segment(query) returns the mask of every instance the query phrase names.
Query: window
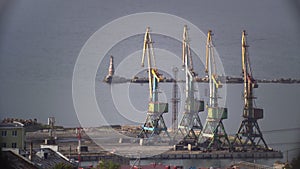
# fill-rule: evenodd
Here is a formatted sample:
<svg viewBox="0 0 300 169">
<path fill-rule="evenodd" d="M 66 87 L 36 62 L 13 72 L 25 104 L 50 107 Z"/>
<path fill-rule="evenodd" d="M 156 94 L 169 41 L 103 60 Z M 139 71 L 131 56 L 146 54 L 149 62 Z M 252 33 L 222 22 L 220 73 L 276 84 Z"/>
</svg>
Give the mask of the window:
<svg viewBox="0 0 300 169">
<path fill-rule="evenodd" d="M 12 143 L 12 148 L 16 148 L 17 147 L 17 143 Z"/>
<path fill-rule="evenodd" d="M 1 133 L 2 136 L 6 136 L 7 135 L 7 131 L 5 130 L 4 129 Z"/>
<path fill-rule="evenodd" d="M 12 136 L 17 136 L 17 130 L 13 130 L 15 131 L 12 131 Z"/>
<path fill-rule="evenodd" d="M 6 143 L 2 143 L 1 146 L 1 147 L 6 148 Z"/>
</svg>

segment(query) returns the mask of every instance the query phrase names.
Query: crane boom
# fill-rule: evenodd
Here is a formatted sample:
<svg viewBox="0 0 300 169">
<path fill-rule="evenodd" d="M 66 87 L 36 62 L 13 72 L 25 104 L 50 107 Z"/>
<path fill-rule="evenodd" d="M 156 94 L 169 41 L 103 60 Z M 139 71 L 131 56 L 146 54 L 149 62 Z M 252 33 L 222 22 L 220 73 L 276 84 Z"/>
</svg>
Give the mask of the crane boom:
<svg viewBox="0 0 300 169">
<path fill-rule="evenodd" d="M 185 69 L 186 77 L 186 98 L 190 98 L 192 101 L 194 98 L 194 79 L 196 74 L 193 69 L 193 64 L 192 59 L 189 42 L 187 29 L 187 25 L 184 26 L 183 37 L 183 43 L 182 41 L 183 47 L 182 57 L 183 61 L 183 65 Z"/>
<path fill-rule="evenodd" d="M 246 112 L 245 110 L 244 116 L 246 116 L 246 118 L 249 114 L 251 117 L 253 113 L 252 112 L 254 102 L 253 89 L 258 87 L 258 85 L 254 79 L 252 75 L 252 73 L 249 56 L 248 51 L 248 47 L 246 37 L 247 35 L 245 29 L 242 33 L 242 68 L 244 84 L 244 105 Z"/>
<path fill-rule="evenodd" d="M 211 45 L 210 46 L 211 42 L 211 32 L 213 31 L 209 30 L 208 33 L 206 44 L 206 60 L 205 64 L 206 62 L 205 67 L 205 73 L 208 74 L 209 72 L 208 73 L 209 63 L 209 57 L 210 51 L 209 53 L 210 49 Z"/>
<path fill-rule="evenodd" d="M 153 44 L 150 33 L 150 27 L 147 27 L 146 32 L 144 36 L 144 40 L 143 49 L 142 59 L 141 66 L 144 67 L 144 65 L 146 54 L 147 56 L 148 66 L 148 70 L 149 88 L 149 96 L 150 100 L 154 100 L 155 95 L 154 92 L 156 87 L 155 86 L 156 83 L 154 81 L 153 76 L 157 77 L 156 80 L 159 80 L 158 73 L 156 68 L 155 57 L 154 58 Z"/>
<path fill-rule="evenodd" d="M 215 60 L 214 55 L 214 51 L 212 39 L 212 32 L 213 31 L 209 30 L 207 35 L 206 50 L 206 60 L 205 73 L 208 75 L 209 79 L 210 96 L 209 99 L 210 99 L 209 104 L 210 107 L 217 107 L 218 105 L 218 99 L 217 92 L 218 88 L 222 86 L 218 78 L 218 74 L 217 73 Z"/>
<path fill-rule="evenodd" d="M 182 46 L 182 57 L 183 67 L 184 67 L 186 63 L 191 71 L 192 69 L 193 71 L 193 59 L 192 61 L 190 46 L 189 41 L 190 41 L 188 37 L 188 31 L 187 31 L 188 29 L 186 24 L 184 27 L 183 35 Z"/>
</svg>

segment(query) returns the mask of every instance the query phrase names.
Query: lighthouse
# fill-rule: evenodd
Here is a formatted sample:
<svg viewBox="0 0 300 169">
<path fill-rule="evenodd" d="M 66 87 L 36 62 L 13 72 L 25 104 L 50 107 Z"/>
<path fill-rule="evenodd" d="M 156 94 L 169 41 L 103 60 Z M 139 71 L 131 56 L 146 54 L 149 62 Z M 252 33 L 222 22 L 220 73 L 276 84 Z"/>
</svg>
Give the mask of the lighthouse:
<svg viewBox="0 0 300 169">
<path fill-rule="evenodd" d="M 114 75 L 114 64 L 113 57 L 111 54 L 110 59 L 110 61 L 108 70 L 108 74 L 105 78 L 104 81 L 110 83 L 111 83 L 113 75 Z"/>
<path fill-rule="evenodd" d="M 113 57 L 111 54 L 110 58 L 110 62 L 109 67 L 108 76 L 113 76 L 114 74 L 114 66 Z"/>
</svg>

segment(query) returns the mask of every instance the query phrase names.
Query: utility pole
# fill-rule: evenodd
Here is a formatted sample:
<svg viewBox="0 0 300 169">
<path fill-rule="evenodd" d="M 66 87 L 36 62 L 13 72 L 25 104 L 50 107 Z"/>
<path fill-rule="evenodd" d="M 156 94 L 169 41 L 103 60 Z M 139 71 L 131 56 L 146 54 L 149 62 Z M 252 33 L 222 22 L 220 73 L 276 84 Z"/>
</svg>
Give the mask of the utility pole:
<svg viewBox="0 0 300 169">
<path fill-rule="evenodd" d="M 80 167 L 81 163 L 81 132 L 82 128 L 80 127 L 79 126 L 76 130 L 76 132 L 78 139 L 78 146 L 77 150 L 78 156 L 78 167 Z"/>
<path fill-rule="evenodd" d="M 173 68 L 174 80 L 173 84 L 172 103 L 172 131 L 175 132 L 177 131 L 178 127 L 178 104 L 179 100 L 178 95 L 178 91 L 177 78 L 178 68 L 176 67 Z"/>
</svg>

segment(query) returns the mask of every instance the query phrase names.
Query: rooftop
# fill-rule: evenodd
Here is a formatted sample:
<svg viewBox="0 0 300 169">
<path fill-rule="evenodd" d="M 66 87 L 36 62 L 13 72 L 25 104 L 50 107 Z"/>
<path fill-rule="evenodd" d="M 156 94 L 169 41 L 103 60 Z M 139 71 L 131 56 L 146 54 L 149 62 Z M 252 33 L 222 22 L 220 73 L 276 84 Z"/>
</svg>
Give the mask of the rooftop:
<svg viewBox="0 0 300 169">
<path fill-rule="evenodd" d="M 23 128 L 24 126 L 22 123 L 18 122 L 14 122 L 12 123 L 0 123 L 0 128 Z"/>
<path fill-rule="evenodd" d="M 27 160 L 23 157 L 14 153 L 11 151 L 3 151 L 2 153 L 4 160 L 7 160 L 9 167 L 15 169 L 25 169 L 23 168 L 30 169 L 36 169 L 39 167 L 34 166 L 34 164 Z"/>
<path fill-rule="evenodd" d="M 70 165 L 74 168 L 78 167 L 74 164 L 70 162 L 65 158 L 60 155 L 54 151 L 48 148 L 43 148 L 41 149 L 36 149 L 32 150 L 32 156 L 30 161 L 29 158 L 29 152 L 24 152 L 20 154 L 18 154 L 12 151 L 3 151 L 3 158 L 7 160 L 10 167 L 16 169 L 20 169 L 27 168 L 25 169 L 50 168 L 54 168 L 57 164 L 61 164 Z"/>
<path fill-rule="evenodd" d="M 53 168 L 56 164 L 63 163 L 65 164 L 74 166 L 75 169 L 76 167 L 76 165 L 71 163 L 64 158 L 60 155 L 54 151 L 48 148 L 43 148 L 41 149 L 37 149 L 33 150 L 32 157 L 31 161 L 41 168 Z M 27 157 L 29 156 L 28 154 Z"/>
</svg>

